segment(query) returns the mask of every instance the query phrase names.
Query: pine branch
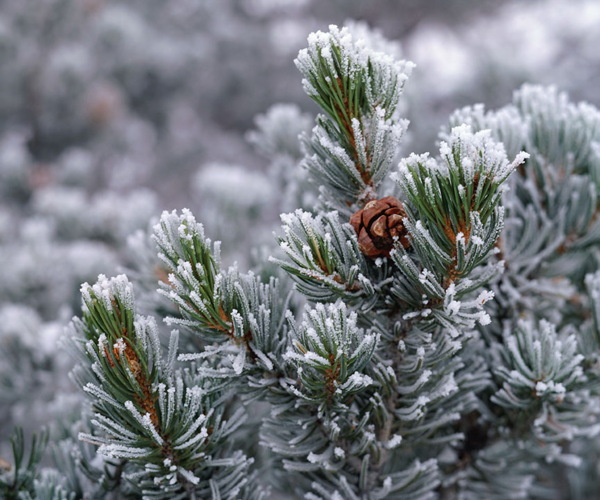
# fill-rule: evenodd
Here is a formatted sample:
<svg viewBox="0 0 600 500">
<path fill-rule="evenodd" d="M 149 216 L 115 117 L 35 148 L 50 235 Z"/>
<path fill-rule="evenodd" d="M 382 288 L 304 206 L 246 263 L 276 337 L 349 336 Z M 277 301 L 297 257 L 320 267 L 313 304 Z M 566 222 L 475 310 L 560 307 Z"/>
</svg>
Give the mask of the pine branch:
<svg viewBox="0 0 600 500">
<path fill-rule="evenodd" d="M 226 480 L 227 475 L 243 475 L 253 461 L 237 451 L 223 457 L 222 445 L 242 422 L 244 413 L 237 412 L 226 421 L 220 401 L 222 387 L 208 379 L 183 373 L 176 368 L 178 333 L 172 331 L 167 358 L 163 358 L 156 324 L 153 319 L 135 315 L 132 285 L 122 275 L 109 280 L 102 276 L 94 286 L 86 284 L 82 287 L 83 305 L 83 320 L 75 320 L 72 328 L 80 339 L 80 351 L 84 361 L 73 375 L 94 403 L 93 432 L 80 434 L 80 439 L 100 446 L 99 453 L 107 457 L 126 460 L 142 468 L 128 473 L 130 481 L 135 475 L 145 495 L 186 494 L 211 490 L 229 498 L 242 493 L 244 482 L 234 486 Z M 214 472 L 215 468 L 224 467 L 228 473 Z"/>
<path fill-rule="evenodd" d="M 480 421 L 491 429 L 484 447 L 470 454 L 471 463 L 461 471 L 468 478 L 463 491 L 492 498 L 505 498 L 508 493 L 506 482 L 515 480 L 511 495 L 527 495 L 544 482 L 549 485 L 554 482 L 543 463 L 562 464 L 569 467 L 579 464 L 579 459 L 569 451 L 580 435 L 588 439 L 599 431 L 593 423 L 599 411 L 593 394 L 597 391 L 597 346 L 594 322 L 585 319 L 589 314 L 587 301 L 581 295 L 584 281 L 593 287 L 594 278 L 590 275 L 584 280 L 585 273 L 597 267 L 597 260 L 593 259 L 596 234 L 597 188 L 594 180 L 598 163 L 593 145 L 597 138 L 598 111 L 588 105 L 572 105 L 565 95 L 543 87 L 525 86 L 515 94 L 514 103 L 496 112 L 486 112 L 482 106 L 466 108 L 454 114 L 450 123 L 467 123 L 475 129 L 489 129 L 492 136 L 503 141 L 512 154 L 524 147 L 531 155 L 518 169 L 509 182 L 511 189 L 502 195 L 507 208 L 506 227 L 499 242 L 499 257 L 506 261 L 506 272 L 492 285 L 496 298 L 489 311 L 493 321 L 484 333 L 486 360 L 498 387 L 489 394 L 482 394 Z M 510 446 L 515 466 L 494 477 L 491 471 L 506 459 L 502 455 Z M 566 469 L 555 464 L 553 474 L 566 478 Z M 468 364 L 474 356 L 465 359 Z"/>
<path fill-rule="evenodd" d="M 301 50 L 295 62 L 304 77 L 303 83 L 306 93 L 322 108 L 326 115 L 319 117 L 311 139 L 304 142 L 307 152 L 305 165 L 318 183 L 322 185 L 322 199 L 327 206 L 343 211 L 355 204 L 360 206 L 375 198 L 376 189 L 388 172 L 397 153 L 400 139 L 408 123 L 397 118 L 396 113 L 403 86 L 412 68 L 412 63 L 396 61 L 390 56 L 369 48 L 363 40 L 355 40 L 348 28 L 339 29 L 331 25 L 328 33 L 318 32 L 310 35 L 308 48 Z"/>
<path fill-rule="evenodd" d="M 282 215 L 285 237 L 278 240 L 287 260 L 271 259 L 292 276 L 297 284 L 297 289 L 312 301 L 332 301 L 339 297 L 349 302 L 356 303 L 374 294 L 372 282 L 360 272 L 366 265 L 363 254 L 359 251 L 354 232 L 349 226 L 341 224 L 337 213 L 333 212 L 314 217 L 309 213 L 298 210 L 292 214 Z"/>
<path fill-rule="evenodd" d="M 511 183 L 511 190 L 504 195 L 508 212 L 507 229 L 502 239 L 503 256 L 510 268 L 504 281 L 513 280 L 517 290 L 521 285 L 517 276 L 525 276 L 539 284 L 541 295 L 550 289 L 544 278 L 560 276 L 565 268 L 570 269 L 569 276 L 575 278 L 580 288 L 586 271 L 585 261 L 590 249 L 598 244 L 598 173 L 600 169 L 600 156 L 595 145 L 600 138 L 600 111 L 585 103 L 575 104 L 570 102 L 567 95 L 552 88 L 526 85 L 514 94 L 513 103 L 497 111 L 487 111 L 481 106 L 465 108 L 456 112 L 450 119 L 451 124 L 470 123 L 475 130 L 489 129 L 494 137 L 503 141 L 511 153 L 518 148 L 525 148 L 532 155 L 518 170 Z"/>
<path fill-rule="evenodd" d="M 327 406 L 339 404 L 373 383 L 372 379 L 362 372 L 371 359 L 377 347 L 378 337 L 372 334 L 366 335 L 356 328 L 356 314 L 347 315 L 346 307 L 342 303 L 338 305 L 331 305 L 326 309 L 322 304 L 307 312 L 300 326 L 292 325 L 292 343 L 294 347 L 284 355 L 284 359 L 293 362 L 300 377 L 301 388 L 297 395 L 311 402 Z"/>
<path fill-rule="evenodd" d="M 170 213 L 164 212 L 159 223 L 154 227 L 154 237 L 159 250 L 159 257 L 167 266 L 170 272 L 168 282 L 162 285 L 161 293 L 174 302 L 193 324 L 197 332 L 207 336 L 207 339 L 234 337 L 234 333 L 231 318 L 224 309 L 221 295 L 222 279 L 219 274 L 220 270 L 220 246 L 218 242 L 211 247 L 211 241 L 205 238 L 203 226 L 197 222 L 189 211 L 185 210 L 180 217 L 174 212 Z"/>
<path fill-rule="evenodd" d="M 210 240 L 205 238 L 202 225 L 197 223 L 190 211 L 184 210 L 181 216 L 174 213 L 163 213 L 160 223 L 156 225 L 154 237 L 161 252 L 159 256 L 171 268 L 168 284 L 161 284 L 160 292 L 169 298 L 179 309 L 180 317 L 167 316 L 167 323 L 180 325 L 199 335 L 206 341 L 222 344 L 216 350 L 208 347 L 202 352 L 183 355 L 182 360 L 204 359 L 220 352 L 225 353 L 233 345 L 237 350 L 229 367 L 233 375 L 238 376 L 245 370 L 247 374 L 257 375 L 256 369 L 264 375 L 272 373 L 275 366 L 279 367 L 278 373 L 282 373 L 278 356 L 283 352 L 286 336 L 284 317 L 289 298 L 289 292 L 280 293 L 279 281 L 272 278 L 268 284 L 261 283 L 260 279 L 252 273 L 242 276 L 234 266 L 225 272 L 219 268 L 218 243 L 211 248 Z M 219 376 L 217 372 L 209 370 L 207 374 Z M 218 370 L 227 370 L 223 365 Z"/>
</svg>

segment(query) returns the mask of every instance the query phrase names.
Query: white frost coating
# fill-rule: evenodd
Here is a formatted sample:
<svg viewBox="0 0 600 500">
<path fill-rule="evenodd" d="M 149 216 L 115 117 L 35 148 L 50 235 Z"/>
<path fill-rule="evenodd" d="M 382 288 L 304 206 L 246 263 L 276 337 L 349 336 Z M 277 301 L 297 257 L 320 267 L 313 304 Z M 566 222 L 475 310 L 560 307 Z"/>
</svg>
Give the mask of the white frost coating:
<svg viewBox="0 0 600 500">
<path fill-rule="evenodd" d="M 359 353 L 364 352 L 370 349 L 374 345 L 375 345 L 379 342 L 380 336 L 379 334 L 370 334 L 364 336 L 359 345 L 350 355 L 350 359 L 356 357 Z"/>
<path fill-rule="evenodd" d="M 395 434 L 384 444 L 385 448 L 390 449 L 396 448 L 397 447 L 401 444 L 402 440 L 403 439 L 401 435 L 397 434 Z"/>
<path fill-rule="evenodd" d="M 555 382 L 551 380 L 546 382 L 542 381 L 538 381 L 535 386 L 535 396 L 540 397 L 546 395 L 552 395 L 560 399 L 563 397 L 566 392 L 566 389 L 563 384 Z"/>
<path fill-rule="evenodd" d="M 446 255 L 442 248 L 438 245 L 435 239 L 431 236 L 430 232 L 426 229 L 421 220 L 417 220 L 414 227 L 418 234 L 412 233 L 414 238 L 420 236 L 431 250 L 432 251 L 441 256 Z M 404 220 L 405 224 L 407 220 L 406 217 Z"/>
<path fill-rule="evenodd" d="M 92 424 L 102 428 L 110 434 L 115 435 L 119 435 L 120 438 L 124 439 L 133 440 L 137 439 L 138 435 L 113 420 L 102 415 L 97 413 L 95 413 L 92 420 Z"/>
<path fill-rule="evenodd" d="M 124 274 L 108 279 L 104 274 L 100 274 L 96 283 L 92 286 L 85 282 L 80 289 L 84 305 L 88 311 L 95 298 L 100 300 L 105 308 L 110 311 L 114 308 L 112 301 L 117 298 L 127 310 L 133 310 L 134 306 L 134 301 L 133 286 Z"/>
<path fill-rule="evenodd" d="M 412 70 L 413 64 L 402 61 L 397 61 L 388 52 L 390 42 L 381 43 L 382 37 L 373 36 L 365 27 L 357 25 L 350 29 L 346 26 L 341 29 L 334 25 L 330 25 L 327 33 L 320 31 L 312 33 L 308 36 L 308 47 L 301 50 L 294 62 L 305 78 L 303 84 L 306 92 L 313 95 L 318 93 L 310 81 L 318 72 L 316 63 L 319 59 L 324 60 L 330 71 L 338 75 L 331 48 L 336 47 L 341 55 L 340 66 L 341 74 L 351 77 L 358 71 L 370 63 L 385 80 L 385 87 L 398 96 L 404 82 Z M 398 51 L 391 51 L 392 55 Z M 369 36 L 365 36 L 369 32 Z"/>
<path fill-rule="evenodd" d="M 447 381 L 445 383 L 441 388 L 440 390 L 440 394 L 444 397 L 445 397 L 457 391 L 458 389 L 458 384 L 457 384 L 453 374 L 451 374 Z"/>
<path fill-rule="evenodd" d="M 419 164 L 422 164 L 435 170 L 437 163 L 434 159 L 429 158 L 429 154 L 427 153 L 418 155 L 412 152 L 408 157 L 401 160 L 398 166 L 398 171 L 391 174 L 391 179 L 397 183 L 406 191 L 412 192 L 416 194 L 418 190 L 416 182 L 410 169 L 417 169 Z"/>
<path fill-rule="evenodd" d="M 124 339 L 121 336 L 113 346 L 113 350 L 118 352 L 120 356 L 121 355 L 125 352 L 127 346 Z"/>
<path fill-rule="evenodd" d="M 325 325 L 328 330 L 333 330 L 335 326 L 332 318 L 329 317 L 325 319 Z"/>
<path fill-rule="evenodd" d="M 120 403 L 103 389 L 96 385 L 91 383 L 87 383 L 83 388 L 84 391 L 95 396 L 100 399 L 109 403 L 117 408 L 122 408 L 122 404 Z"/>
<path fill-rule="evenodd" d="M 421 283 L 425 283 L 428 279 L 429 277 L 433 277 L 433 275 L 427 268 L 423 268 L 418 278 Z"/>
<path fill-rule="evenodd" d="M 430 398 L 426 396 L 419 396 L 416 403 L 418 406 L 422 407 L 426 405 L 430 402 Z"/>
<path fill-rule="evenodd" d="M 478 318 L 478 322 L 483 326 L 485 326 L 491 323 L 491 319 L 489 315 L 487 313 L 483 313 L 483 311 Z"/>
<path fill-rule="evenodd" d="M 269 371 L 273 370 L 274 366 L 272 362 L 263 352 L 258 349 L 252 349 L 252 351 L 264 365 Z"/>
<path fill-rule="evenodd" d="M 87 310 L 88 303 L 89 305 L 92 301 L 91 295 L 90 293 L 91 289 L 91 285 L 86 282 L 81 285 L 80 290 L 80 294 L 82 295 L 82 299 L 83 303 Z"/>
<path fill-rule="evenodd" d="M 481 305 L 483 305 L 490 300 L 494 299 L 494 292 L 490 290 L 483 290 L 478 296 L 476 300 L 476 302 L 480 304 Z"/>
<path fill-rule="evenodd" d="M 235 357 L 232 362 L 232 366 L 234 371 L 236 375 L 240 375 L 243 371 L 245 363 L 245 349 L 240 349 L 240 352 Z"/>
<path fill-rule="evenodd" d="M 366 431 L 364 434 L 365 439 L 370 442 L 374 442 L 376 441 L 376 437 L 374 433 L 370 431 Z M 369 427 L 372 428 L 372 426 Z"/>
<path fill-rule="evenodd" d="M 315 452 L 310 452 L 307 457 L 307 460 L 311 463 L 322 463 L 326 461 L 330 458 L 332 453 L 330 448 L 329 450 L 329 447 L 326 451 L 321 454 L 313 453 Z"/>
<path fill-rule="evenodd" d="M 462 302 L 458 301 L 453 300 L 445 307 L 445 311 L 450 315 L 456 315 L 460 311 L 461 303 Z"/>
<path fill-rule="evenodd" d="M 180 224 L 178 227 L 178 234 L 181 239 L 183 239 L 187 241 L 192 241 L 193 238 L 192 234 L 189 233 L 185 224 Z"/>
<path fill-rule="evenodd" d="M 514 160 L 509 164 L 508 168 L 512 171 L 530 157 L 530 154 L 526 152 L 520 151 L 516 156 Z"/>
<path fill-rule="evenodd" d="M 456 170 L 461 169 L 466 182 L 473 183 L 476 174 L 481 173 L 489 177 L 496 183 L 502 182 L 519 165 L 529 157 L 528 153 L 520 152 L 510 164 L 507 158 L 505 150 L 503 145 L 492 138 L 490 130 L 483 130 L 473 133 L 469 125 L 463 124 L 452 128 L 448 141 L 441 144 L 440 154 L 445 158 L 449 168 Z M 453 153 L 456 150 L 461 152 L 460 167 L 454 162 Z"/>
<path fill-rule="evenodd" d="M 316 365 L 329 365 L 329 361 L 325 358 L 312 351 L 308 351 L 303 355 L 303 359 L 309 363 L 307 364 Z"/>
<path fill-rule="evenodd" d="M 301 326 L 304 330 L 305 335 L 317 349 L 321 350 L 325 350 L 325 346 L 323 344 L 319 335 L 315 329 L 306 321 L 304 321 Z"/>
<path fill-rule="evenodd" d="M 182 467 L 178 467 L 177 469 L 178 473 L 182 475 L 185 479 L 193 484 L 197 485 L 199 483 L 200 479 L 193 474 L 193 473 Z"/>
<path fill-rule="evenodd" d="M 177 443 L 184 441 L 179 445 L 173 447 L 173 449 L 178 450 L 182 450 L 188 448 L 190 448 L 195 445 L 198 441 L 205 440 L 208 436 L 208 431 L 206 427 L 202 427 L 199 432 L 198 432 L 189 439 L 187 440 L 183 440 L 182 438 L 178 438 Z M 185 436 L 189 436 L 190 432 L 188 431 Z M 196 423 L 194 427 L 193 431 L 196 427 Z"/>
<path fill-rule="evenodd" d="M 156 443 L 160 446 L 164 443 L 163 439 L 158 433 L 152 421 L 149 413 L 147 413 L 142 416 L 140 412 L 137 409 L 132 401 L 126 401 L 125 406 L 131 414 L 152 436 Z"/>
<path fill-rule="evenodd" d="M 416 391 L 426 383 L 431 377 L 432 371 L 426 368 L 420 375 L 416 381 L 412 384 L 404 386 L 399 386 L 398 389 L 399 393 L 404 394 L 408 394 L 412 393 Z M 419 405 L 422 404 L 418 402 L 415 404 Z"/>
<path fill-rule="evenodd" d="M 354 162 L 345 149 L 338 144 L 332 141 L 326 133 L 321 128 L 317 127 L 318 136 L 317 137 L 321 146 L 330 153 L 333 158 L 337 159 L 340 163 L 346 167 L 348 173 L 354 176 L 355 180 L 361 180 L 360 172 L 358 171 Z"/>
<path fill-rule="evenodd" d="M 480 237 L 476 235 L 473 235 L 471 238 L 472 243 L 477 246 L 482 246 L 484 243 L 483 239 Z"/>
<path fill-rule="evenodd" d="M 342 391 L 353 390 L 358 390 L 369 386 L 373 383 L 373 379 L 367 375 L 355 371 L 341 387 Z"/>
<path fill-rule="evenodd" d="M 126 445 L 110 444 L 102 444 L 98 449 L 97 453 L 101 456 L 109 458 L 139 459 L 146 457 L 154 451 L 148 448 L 138 448 Z"/>
<path fill-rule="evenodd" d="M 451 148 L 448 143 L 449 142 L 444 141 L 443 140 L 440 144 L 439 151 L 441 157 L 451 156 L 452 152 Z"/>
<path fill-rule="evenodd" d="M 343 449 L 339 447 L 335 447 L 334 450 L 334 454 L 336 458 L 340 459 L 344 459 L 346 454 L 344 450 Z"/>
<path fill-rule="evenodd" d="M 99 352 L 101 356 L 106 358 L 107 356 L 106 348 L 108 343 L 106 335 L 103 332 L 98 338 L 98 352 Z"/>
</svg>

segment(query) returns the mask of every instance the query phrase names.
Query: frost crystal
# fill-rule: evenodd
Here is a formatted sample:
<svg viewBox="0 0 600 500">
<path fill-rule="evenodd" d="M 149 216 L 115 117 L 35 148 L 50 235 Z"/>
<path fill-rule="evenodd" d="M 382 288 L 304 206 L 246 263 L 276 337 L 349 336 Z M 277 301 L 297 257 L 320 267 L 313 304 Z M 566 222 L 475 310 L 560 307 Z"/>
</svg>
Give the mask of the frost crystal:
<svg viewBox="0 0 600 500">
<path fill-rule="evenodd" d="M 125 352 L 127 346 L 123 338 L 121 336 L 113 346 L 113 349 L 121 355 Z"/>
<path fill-rule="evenodd" d="M 392 449 L 397 447 L 401 444 L 402 440 L 402 436 L 398 434 L 394 434 L 385 444 L 385 448 Z"/>
</svg>

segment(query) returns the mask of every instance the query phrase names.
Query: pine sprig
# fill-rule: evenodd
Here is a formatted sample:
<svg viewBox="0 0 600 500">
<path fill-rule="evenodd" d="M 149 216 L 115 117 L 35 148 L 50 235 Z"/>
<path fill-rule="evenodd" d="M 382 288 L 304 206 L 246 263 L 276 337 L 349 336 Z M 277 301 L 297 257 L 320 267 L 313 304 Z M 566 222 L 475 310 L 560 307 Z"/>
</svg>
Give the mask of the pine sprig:
<svg viewBox="0 0 600 500">
<path fill-rule="evenodd" d="M 98 363 L 119 391 L 117 398 L 122 403 L 133 399 L 139 409 L 148 414 L 153 425 L 157 425 L 158 419 L 152 386 L 156 381 L 160 360 L 159 344 L 155 331 L 157 326 L 152 322 L 134 318 L 134 309 L 133 288 L 123 274 L 111 280 L 101 275 L 95 285 L 84 284 L 81 289 L 83 300 L 83 320 L 80 324 L 87 340 L 93 342 L 88 344 L 87 348 L 90 359 Z"/>
<path fill-rule="evenodd" d="M 576 104 L 569 101 L 568 96 L 552 87 L 525 85 L 514 94 L 513 103 L 496 111 L 486 111 L 482 105 L 465 108 L 454 113 L 450 120 L 451 124 L 468 123 L 476 130 L 489 129 L 493 137 L 503 141 L 512 154 L 518 148 L 525 148 L 531 156 L 517 171 L 511 182 L 511 191 L 504 197 L 508 212 L 507 230 L 503 236 L 502 246 L 505 258 L 510 264 L 510 272 L 506 278 L 517 282 L 513 285 L 519 288 L 518 277 L 524 275 L 536 280 L 540 289 L 549 288 L 543 281 L 543 276 L 558 276 L 567 268 L 571 270 L 570 277 L 576 279 L 581 289 L 583 276 L 594 269 L 586 269 L 585 256 L 599 243 L 600 227 L 598 220 L 598 173 L 600 169 L 600 152 L 596 146 L 600 138 L 600 114 L 596 108 L 585 103 Z M 544 273 L 539 267 L 544 262 Z"/>
<path fill-rule="evenodd" d="M 181 355 L 180 360 L 206 359 L 219 353 L 230 359 L 229 368 L 223 366 L 202 368 L 203 373 L 216 377 L 239 376 L 245 370 L 257 369 L 264 373 L 273 371 L 275 365 L 280 365 L 277 356 L 285 348 L 286 330 L 284 317 L 290 291 L 284 291 L 275 278 L 264 284 L 254 273 L 241 274 L 234 265 L 226 271 L 219 268 L 219 242 L 211 246 L 211 242 L 205 237 L 202 225 L 197 222 L 189 210 L 184 209 L 181 214 L 165 212 L 156 226 L 154 236 L 160 252 L 159 256 L 169 265 L 171 270 L 168 284 L 162 283 L 159 291 L 179 307 L 179 316 L 169 316 L 164 320 L 169 324 L 180 325 L 198 335 L 206 342 L 217 342 L 220 347 L 206 346 L 202 352 Z"/>
<path fill-rule="evenodd" d="M 295 62 L 304 77 L 303 84 L 306 92 L 327 114 L 338 126 L 340 130 L 346 130 L 349 137 L 353 136 L 348 127 L 353 119 L 372 112 L 378 106 L 385 110 L 385 119 L 391 118 L 395 113 L 404 84 L 414 64 L 403 61 L 395 61 L 390 55 L 370 49 L 364 39 L 354 39 L 350 30 L 331 25 L 327 33 L 319 31 L 310 35 L 308 39 L 308 48 L 301 50 Z"/>
<path fill-rule="evenodd" d="M 500 203 L 506 180 L 512 171 L 528 156 L 524 153 L 519 154 L 513 162 L 509 163 L 502 145 L 492 140 L 488 131 L 472 133 L 467 126 L 454 128 L 440 149 L 441 160 L 437 160 L 425 155 L 412 155 L 400 162 L 399 170 L 391 176 L 398 184 L 407 198 L 405 205 L 406 216 L 403 221 L 411 242 L 410 251 L 398 244 L 390 256 L 402 274 L 395 277 L 391 291 L 406 319 L 417 320 L 427 332 L 441 326 L 453 336 L 458 336 L 465 328 L 470 329 L 477 323 L 484 325 L 490 322 L 489 316 L 483 309 L 484 304 L 493 297 L 493 293 L 480 291 L 483 286 L 502 271 L 502 262 L 490 262 L 489 258 L 503 229 L 504 210 Z M 479 295 L 471 296 L 478 289 Z"/>
<path fill-rule="evenodd" d="M 359 251 L 355 233 L 349 225 L 342 224 L 336 211 L 315 216 L 298 209 L 295 213 L 281 215 L 285 236 L 278 240 L 287 260 L 271 259 L 282 267 L 296 282 L 297 288 L 311 301 L 333 301 L 340 297 L 353 304 L 375 294 L 372 283 L 361 271 L 366 268 L 365 256 Z"/>
<path fill-rule="evenodd" d="M 503 353 L 503 364 L 498 366 L 495 372 L 502 386 L 491 398 L 492 402 L 506 409 L 517 433 L 523 431 L 524 426 L 531 425 L 531 431 L 537 439 L 548 443 L 559 442 L 564 439 L 572 440 L 577 435 L 591 436 L 600 431 L 594 417 L 600 410 L 600 405 L 589 399 L 590 390 L 595 384 L 586 377 L 583 365 L 584 355 L 579 352 L 577 339 L 574 331 L 557 332 L 555 326 L 543 320 L 538 325 L 525 321 L 520 321 L 514 334 L 507 333 Z"/>
<path fill-rule="evenodd" d="M 397 110 L 403 86 L 412 68 L 412 63 L 396 61 L 390 56 L 372 49 L 364 39 L 355 39 L 348 28 L 339 29 L 331 25 L 328 33 L 318 32 L 310 35 L 308 48 L 301 50 L 295 62 L 304 77 L 303 83 L 306 93 L 321 106 L 326 115 L 319 117 L 311 138 L 304 140 L 307 154 L 304 164 L 317 180 L 322 178 L 326 181 L 322 186 L 322 198 L 326 205 L 344 212 L 353 204 L 362 205 L 374 197 L 375 191 L 390 169 L 398 151 L 399 142 L 408 123 L 397 118 Z"/>
<path fill-rule="evenodd" d="M 365 333 L 358 329 L 356 324 L 357 318 L 356 313 L 348 313 L 343 302 L 326 307 L 318 303 L 315 308 L 306 312 L 303 321 L 299 326 L 292 323 L 292 348 L 283 356 L 295 365 L 303 388 L 297 394 L 309 401 L 327 406 L 345 401 L 352 395 L 373 384 L 373 380 L 363 372 L 377 348 L 378 336 L 372 333 Z"/>
<path fill-rule="evenodd" d="M 197 222 L 189 210 L 183 209 L 181 216 L 174 211 L 170 213 L 164 212 L 159 223 L 155 225 L 153 237 L 159 250 L 159 258 L 167 265 L 170 272 L 168 283 L 161 283 L 161 293 L 175 303 L 180 309 L 196 332 L 210 339 L 227 338 L 233 335 L 231 316 L 223 309 L 222 284 L 220 274 L 220 246 L 217 241 L 213 246 L 210 240 L 205 237 L 203 225 Z"/>
<path fill-rule="evenodd" d="M 524 148 L 531 156 L 518 167 L 507 183 L 511 188 L 501 194 L 506 208 L 506 225 L 497 246 L 498 258 L 505 260 L 505 272 L 492 285 L 495 299 L 489 308 L 491 323 L 483 332 L 485 360 L 497 388 L 482 400 L 477 411 L 483 424 L 489 427 L 484 448 L 469 453 L 474 463 L 463 472 L 467 478 L 463 490 L 470 496 L 503 499 L 519 490 L 531 494 L 540 484 L 555 485 L 562 480 L 552 476 L 563 468 L 555 464 L 578 465 L 579 458 L 571 454 L 581 439 L 587 440 L 598 432 L 596 424 L 599 407 L 594 395 L 598 388 L 596 332 L 592 320 L 585 319 L 590 312 L 579 293 L 595 279 L 590 275 L 584 280 L 585 272 L 597 270 L 597 189 L 593 177 L 597 167 L 593 145 L 597 138 L 598 111 L 587 105 L 575 105 L 554 89 L 527 85 L 515 93 L 514 103 L 499 110 L 486 112 L 482 105 L 459 110 L 451 118 L 451 125 L 467 124 L 475 130 L 488 130 L 493 138 L 504 142 L 511 156 Z M 507 463 L 508 453 L 513 466 L 494 476 L 499 463 Z M 463 352 L 467 366 L 480 357 L 471 352 Z M 442 137 L 449 140 L 448 131 Z"/>
<path fill-rule="evenodd" d="M 80 434 L 80 439 L 99 446 L 99 453 L 109 458 L 121 459 L 144 467 L 137 477 L 146 496 L 169 493 L 174 498 L 187 495 L 190 491 L 210 489 L 234 497 L 242 490 L 230 486 L 225 478 L 216 484 L 214 470 L 224 458 L 219 448 L 243 421 L 243 412 L 234 413 L 227 421 L 224 417 L 224 408 L 218 402 L 222 386 L 195 374 L 187 375 L 176 369 L 178 332 L 172 332 L 167 357 L 163 358 L 158 329 L 153 319 L 135 315 L 133 288 L 124 275 L 109 280 L 102 275 L 94 286 L 82 285 L 84 318 L 73 320 L 72 329 L 79 342 L 82 363 L 74 373 L 74 377 L 93 401 L 94 413 L 91 420 L 93 432 Z M 240 474 L 252 462 L 239 453 L 231 457 L 230 473 Z M 128 331 L 123 325 L 132 327 Z"/>
<path fill-rule="evenodd" d="M 498 231 L 494 231 L 483 241 L 481 230 L 473 231 L 475 223 L 483 228 L 496 211 L 500 201 L 501 187 L 512 171 L 529 156 L 525 153 L 520 153 L 513 162 L 509 163 L 502 145 L 492 140 L 488 131 L 472 133 L 468 126 L 453 128 L 448 142 L 442 142 L 440 149 L 441 164 L 425 155 L 419 156 L 413 155 L 401 162 L 398 173 L 392 175 L 403 190 L 409 201 L 411 213 L 430 234 L 437 247 L 449 254 L 457 252 L 456 243 L 462 238 L 467 243 L 473 237 L 488 249 L 496 242 L 493 236 L 498 236 Z M 463 272 L 467 273 L 476 266 L 471 266 Z"/>
</svg>

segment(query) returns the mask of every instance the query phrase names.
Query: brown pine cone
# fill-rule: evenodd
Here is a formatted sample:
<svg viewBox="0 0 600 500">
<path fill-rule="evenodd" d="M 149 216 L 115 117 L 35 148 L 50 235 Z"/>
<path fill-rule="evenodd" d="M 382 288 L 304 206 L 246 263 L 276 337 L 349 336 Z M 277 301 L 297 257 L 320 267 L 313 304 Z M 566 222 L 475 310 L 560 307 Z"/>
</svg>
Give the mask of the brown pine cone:
<svg viewBox="0 0 600 500">
<path fill-rule="evenodd" d="M 406 215 L 401 202 L 392 196 L 388 196 L 378 200 L 374 200 L 367 203 L 364 208 L 353 214 L 350 221 L 358 236 L 359 249 L 367 256 L 374 259 L 378 257 L 388 257 L 394 245 L 393 237 L 398 237 L 400 244 L 405 248 L 409 247 L 408 233 L 403 224 L 402 220 Z"/>
</svg>

